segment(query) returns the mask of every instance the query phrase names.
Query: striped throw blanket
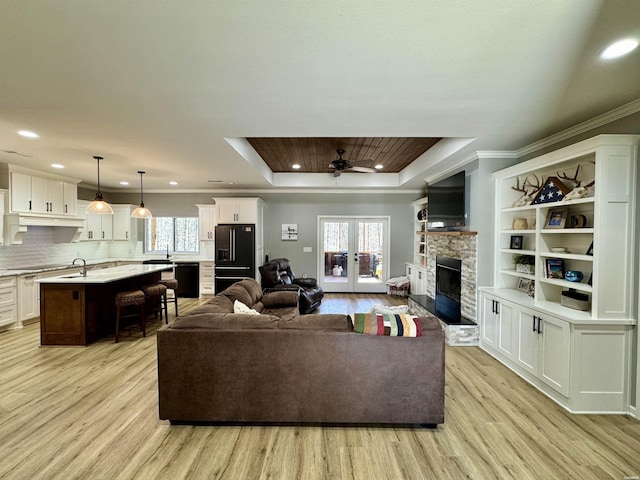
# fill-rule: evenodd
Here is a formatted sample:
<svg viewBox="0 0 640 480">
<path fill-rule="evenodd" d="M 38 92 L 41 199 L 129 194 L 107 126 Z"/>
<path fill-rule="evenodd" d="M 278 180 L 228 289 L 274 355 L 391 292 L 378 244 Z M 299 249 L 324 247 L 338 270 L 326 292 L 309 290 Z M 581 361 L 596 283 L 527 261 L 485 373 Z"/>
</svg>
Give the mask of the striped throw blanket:
<svg viewBox="0 0 640 480">
<path fill-rule="evenodd" d="M 353 313 L 354 323 L 354 328 L 357 333 L 373 335 L 416 337 L 422 336 L 422 330 L 419 318 L 408 314 L 386 314 L 364 313 Z"/>
</svg>

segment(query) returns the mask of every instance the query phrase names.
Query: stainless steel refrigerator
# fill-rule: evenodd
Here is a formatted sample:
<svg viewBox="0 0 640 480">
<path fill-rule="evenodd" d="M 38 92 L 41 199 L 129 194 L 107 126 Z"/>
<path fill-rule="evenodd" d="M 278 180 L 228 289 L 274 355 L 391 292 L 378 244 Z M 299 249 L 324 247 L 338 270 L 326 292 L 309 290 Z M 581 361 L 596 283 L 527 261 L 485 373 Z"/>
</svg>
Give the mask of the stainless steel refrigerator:
<svg viewBox="0 0 640 480">
<path fill-rule="evenodd" d="M 255 224 L 223 224 L 215 227 L 215 290 L 217 294 L 234 283 L 248 277 L 255 278 Z"/>
</svg>

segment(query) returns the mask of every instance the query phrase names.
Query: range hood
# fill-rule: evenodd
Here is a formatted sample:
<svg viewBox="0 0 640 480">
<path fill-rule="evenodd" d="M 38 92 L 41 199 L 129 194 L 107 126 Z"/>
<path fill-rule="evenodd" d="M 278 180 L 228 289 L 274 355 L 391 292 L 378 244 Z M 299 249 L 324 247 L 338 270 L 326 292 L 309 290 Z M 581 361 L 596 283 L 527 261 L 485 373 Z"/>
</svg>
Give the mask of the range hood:
<svg viewBox="0 0 640 480">
<path fill-rule="evenodd" d="M 29 227 L 55 227 L 60 229 L 59 235 L 60 243 L 74 242 L 78 242 L 80 235 L 84 228 L 85 219 L 81 218 L 68 216 L 61 216 L 43 215 L 27 213 L 4 214 L 4 245 L 13 245 L 22 244 L 23 237 L 27 232 Z"/>
</svg>

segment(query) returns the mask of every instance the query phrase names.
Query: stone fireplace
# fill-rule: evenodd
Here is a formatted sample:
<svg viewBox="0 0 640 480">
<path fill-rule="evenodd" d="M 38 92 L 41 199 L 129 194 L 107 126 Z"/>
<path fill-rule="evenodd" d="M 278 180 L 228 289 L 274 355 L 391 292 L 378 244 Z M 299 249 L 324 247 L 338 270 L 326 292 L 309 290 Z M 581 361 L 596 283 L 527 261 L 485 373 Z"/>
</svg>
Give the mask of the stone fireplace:
<svg viewBox="0 0 640 480">
<path fill-rule="evenodd" d="M 448 345 L 463 345 L 474 346 L 479 344 L 479 332 L 477 324 L 477 275 L 477 232 L 428 232 L 426 236 L 426 269 L 426 295 L 410 295 L 409 304 L 411 312 L 418 315 L 429 313 L 437 315 L 443 327 Z"/>
</svg>

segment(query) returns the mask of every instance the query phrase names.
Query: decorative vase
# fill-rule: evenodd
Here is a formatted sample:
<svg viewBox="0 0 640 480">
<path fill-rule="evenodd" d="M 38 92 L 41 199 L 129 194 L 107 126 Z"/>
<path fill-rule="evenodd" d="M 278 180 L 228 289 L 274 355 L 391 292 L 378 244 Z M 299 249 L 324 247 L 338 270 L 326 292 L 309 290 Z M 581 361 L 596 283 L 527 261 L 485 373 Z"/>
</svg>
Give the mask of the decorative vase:
<svg viewBox="0 0 640 480">
<path fill-rule="evenodd" d="M 512 226 L 513 231 L 514 230 L 527 230 L 528 228 L 528 222 L 526 218 L 516 217 L 518 218 L 514 218 Z"/>
</svg>

